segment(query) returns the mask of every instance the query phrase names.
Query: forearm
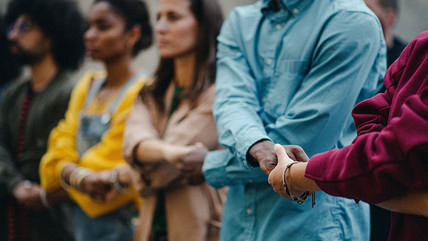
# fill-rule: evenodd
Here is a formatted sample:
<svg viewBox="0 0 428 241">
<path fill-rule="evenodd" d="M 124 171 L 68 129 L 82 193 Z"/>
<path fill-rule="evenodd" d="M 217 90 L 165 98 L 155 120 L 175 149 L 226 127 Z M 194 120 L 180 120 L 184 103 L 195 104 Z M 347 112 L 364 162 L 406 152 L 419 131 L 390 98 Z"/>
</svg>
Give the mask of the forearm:
<svg viewBox="0 0 428 241">
<path fill-rule="evenodd" d="M 192 149 L 187 146 L 170 144 L 158 139 L 147 139 L 149 140 L 144 140 L 137 145 L 135 151 L 136 158 L 139 162 L 144 163 L 152 163 L 164 161 L 169 161 L 173 162 L 178 160 L 178 158 L 187 153 Z"/>
<path fill-rule="evenodd" d="M 306 177 L 305 176 L 305 172 L 307 164 L 306 162 L 302 162 L 294 165 L 288 170 L 287 180 L 288 180 L 287 184 L 290 189 L 290 190 L 294 190 L 299 192 L 306 191 L 319 191 L 321 190 L 318 186 L 315 181 Z"/>
<path fill-rule="evenodd" d="M 422 216 L 428 217 L 428 189 L 424 189 L 420 190 L 416 190 L 410 191 L 403 195 L 387 201 L 381 203 L 375 204 L 378 206 L 385 209 L 395 212 L 403 213 Z"/>
</svg>

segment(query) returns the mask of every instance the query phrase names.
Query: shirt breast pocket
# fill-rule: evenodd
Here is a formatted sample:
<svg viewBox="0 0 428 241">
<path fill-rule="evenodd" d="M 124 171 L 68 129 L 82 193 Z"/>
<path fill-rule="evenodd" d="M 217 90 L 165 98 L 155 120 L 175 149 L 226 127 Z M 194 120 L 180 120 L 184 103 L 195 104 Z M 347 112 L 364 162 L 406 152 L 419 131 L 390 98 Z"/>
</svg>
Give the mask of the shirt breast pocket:
<svg viewBox="0 0 428 241">
<path fill-rule="evenodd" d="M 307 73 L 308 65 L 308 61 L 290 60 L 280 60 L 277 65 L 274 73 L 272 78 L 265 85 L 265 90 L 266 96 L 262 99 L 264 106 L 264 111 L 270 118 L 275 119 L 282 115 L 286 112 L 288 106 L 294 95 L 297 91 L 302 81 Z"/>
</svg>

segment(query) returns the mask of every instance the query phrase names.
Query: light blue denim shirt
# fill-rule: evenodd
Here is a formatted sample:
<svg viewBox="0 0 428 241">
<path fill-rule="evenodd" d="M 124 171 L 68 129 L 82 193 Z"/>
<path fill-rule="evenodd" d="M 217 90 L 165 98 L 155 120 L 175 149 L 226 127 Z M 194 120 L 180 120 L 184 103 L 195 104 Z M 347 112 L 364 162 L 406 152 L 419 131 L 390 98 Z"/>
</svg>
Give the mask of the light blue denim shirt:
<svg viewBox="0 0 428 241">
<path fill-rule="evenodd" d="M 301 205 L 278 196 L 267 183 L 267 177 L 260 169 L 249 166 L 246 160 L 246 154 L 250 147 L 259 140 L 268 139 L 281 144 L 296 144 L 302 146 L 309 156 L 334 148 L 339 148 L 349 144 L 356 135 L 350 111 L 356 103 L 373 95 L 380 87 L 386 67 L 386 49 L 380 24 L 374 14 L 367 8 L 362 0 L 280 0 L 281 11 L 274 11 L 269 0 L 265 0 L 249 6 L 239 7 L 232 11 L 224 25 L 218 38 L 219 42 L 216 87 L 216 100 L 213 107 L 220 141 L 227 149 L 211 152 L 207 155 L 203 169 L 207 181 L 215 187 L 230 186 L 224 213 L 221 234 L 221 241 L 329 240 L 369 240 L 369 216 L 367 203 L 356 204 L 353 200 L 334 197 L 318 192 L 316 206 L 312 210 L 310 201 Z"/>
</svg>

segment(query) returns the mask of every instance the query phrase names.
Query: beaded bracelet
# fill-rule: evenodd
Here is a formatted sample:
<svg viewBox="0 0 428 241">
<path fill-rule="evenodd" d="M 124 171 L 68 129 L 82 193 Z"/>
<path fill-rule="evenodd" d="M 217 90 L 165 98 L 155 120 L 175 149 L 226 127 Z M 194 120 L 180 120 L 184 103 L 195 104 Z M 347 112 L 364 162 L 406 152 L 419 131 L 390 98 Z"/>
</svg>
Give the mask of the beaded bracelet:
<svg viewBox="0 0 428 241">
<path fill-rule="evenodd" d="M 79 167 L 74 171 L 74 175 L 72 179 L 70 176 L 70 185 L 75 189 L 79 191 L 83 190 L 81 188 L 81 186 L 82 180 L 92 174 L 92 173 L 93 172 L 86 168 Z"/>
<path fill-rule="evenodd" d="M 296 203 L 301 204 L 308 199 L 306 198 L 312 194 L 312 192 L 306 191 L 301 195 L 298 197 L 296 197 L 292 196 L 289 190 L 286 182 L 285 177 L 287 170 L 291 168 L 291 166 L 297 163 L 299 163 L 299 161 L 293 161 L 293 162 L 287 165 L 284 171 L 282 176 L 284 189 L 287 194 L 289 195 L 292 200 L 298 202 Z M 315 200 L 313 195 L 312 204 L 313 207 L 315 204 Z"/>
<path fill-rule="evenodd" d="M 110 182 L 112 183 L 113 188 L 114 188 L 120 193 L 126 192 L 125 191 L 129 188 L 126 186 L 121 184 L 118 177 L 120 168 L 114 168 L 112 171 L 110 178 Z"/>
</svg>

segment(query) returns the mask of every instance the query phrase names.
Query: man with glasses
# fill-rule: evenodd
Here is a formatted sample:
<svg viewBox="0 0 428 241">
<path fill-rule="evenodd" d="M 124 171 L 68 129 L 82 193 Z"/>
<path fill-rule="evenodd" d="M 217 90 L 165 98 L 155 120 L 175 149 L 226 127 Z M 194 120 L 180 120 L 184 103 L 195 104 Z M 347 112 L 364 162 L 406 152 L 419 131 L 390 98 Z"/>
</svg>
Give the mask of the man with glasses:
<svg viewBox="0 0 428 241">
<path fill-rule="evenodd" d="M 4 94 L 0 104 L 0 239 L 9 241 L 20 240 L 66 241 L 73 240 L 70 212 L 66 204 L 61 204 L 67 197 L 66 193 L 62 191 L 47 194 L 39 185 L 39 162 L 46 149 L 48 137 L 51 130 L 63 117 L 67 107 L 71 91 L 76 82 L 73 73 L 79 66 L 84 56 L 84 46 L 83 41 L 84 21 L 75 4 L 67 0 L 13 0 L 9 2 L 5 18 L 7 29 L 7 36 L 10 42 L 10 52 L 17 56 L 22 63 L 29 66 L 31 76 L 29 80 L 13 84 Z"/>
</svg>

